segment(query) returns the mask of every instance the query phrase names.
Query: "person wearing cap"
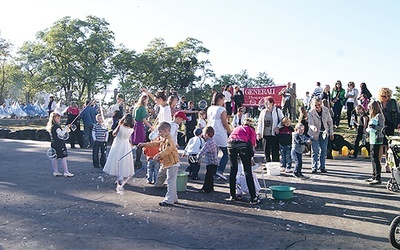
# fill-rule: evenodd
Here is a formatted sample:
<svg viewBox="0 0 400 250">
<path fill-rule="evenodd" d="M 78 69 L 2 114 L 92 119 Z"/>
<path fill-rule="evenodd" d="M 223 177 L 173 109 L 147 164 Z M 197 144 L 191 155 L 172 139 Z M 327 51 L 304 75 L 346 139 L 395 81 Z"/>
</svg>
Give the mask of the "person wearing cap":
<svg viewBox="0 0 400 250">
<path fill-rule="evenodd" d="M 182 155 L 182 157 L 188 156 L 188 159 L 189 165 L 187 169 L 187 172 L 189 172 L 189 177 L 191 177 L 193 181 L 194 180 L 198 180 L 199 179 L 198 174 L 200 168 L 200 164 L 197 159 L 197 155 L 200 151 L 204 144 L 204 141 L 201 136 L 202 134 L 202 130 L 197 128 L 194 133 L 196 135 L 190 139 L 187 144 Z"/>
<path fill-rule="evenodd" d="M 213 96 L 212 104 L 207 110 L 207 114 L 208 122 L 207 126 L 213 127 L 214 131 L 214 139 L 221 150 L 223 154 L 219 162 L 216 174 L 217 176 L 227 181 L 227 178 L 223 174 L 225 170 L 228 159 L 228 152 L 227 148 L 228 144 L 227 142 L 228 134 L 232 131 L 227 121 L 227 113 L 224 107 L 225 96 L 221 93 L 218 93 Z"/>
<path fill-rule="evenodd" d="M 187 121 L 187 117 L 183 111 L 179 111 L 174 114 L 174 119 L 173 121 L 168 123 L 171 125 L 170 134 L 175 143 L 177 147 L 179 147 L 177 141 L 178 143 L 178 134 L 179 126 L 184 122 L 182 121 Z M 163 187 L 166 179 L 166 174 L 167 172 L 165 168 L 160 168 L 160 169 L 157 176 L 155 184 L 156 187 Z"/>
</svg>

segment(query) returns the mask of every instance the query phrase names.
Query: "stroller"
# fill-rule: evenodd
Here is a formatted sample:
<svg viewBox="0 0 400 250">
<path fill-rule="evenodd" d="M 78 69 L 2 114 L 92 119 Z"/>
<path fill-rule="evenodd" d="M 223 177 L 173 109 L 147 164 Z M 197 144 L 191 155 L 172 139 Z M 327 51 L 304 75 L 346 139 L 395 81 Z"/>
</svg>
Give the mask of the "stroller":
<svg viewBox="0 0 400 250">
<path fill-rule="evenodd" d="M 391 169 L 392 176 L 391 177 L 387 183 L 387 189 L 390 191 L 396 192 L 400 190 L 400 158 L 400 136 L 387 136 L 388 142 L 387 159 L 389 166 Z"/>
</svg>

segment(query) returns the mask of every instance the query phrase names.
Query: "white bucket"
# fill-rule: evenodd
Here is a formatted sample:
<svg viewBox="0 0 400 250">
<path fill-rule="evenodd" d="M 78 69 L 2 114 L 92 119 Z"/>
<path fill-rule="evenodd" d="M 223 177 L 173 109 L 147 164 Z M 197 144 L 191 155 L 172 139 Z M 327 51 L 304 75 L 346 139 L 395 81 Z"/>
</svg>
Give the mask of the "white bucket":
<svg viewBox="0 0 400 250">
<path fill-rule="evenodd" d="M 280 163 L 278 162 L 268 162 L 267 164 L 266 162 L 267 174 L 267 175 L 272 176 L 279 176 L 280 174 Z"/>
</svg>

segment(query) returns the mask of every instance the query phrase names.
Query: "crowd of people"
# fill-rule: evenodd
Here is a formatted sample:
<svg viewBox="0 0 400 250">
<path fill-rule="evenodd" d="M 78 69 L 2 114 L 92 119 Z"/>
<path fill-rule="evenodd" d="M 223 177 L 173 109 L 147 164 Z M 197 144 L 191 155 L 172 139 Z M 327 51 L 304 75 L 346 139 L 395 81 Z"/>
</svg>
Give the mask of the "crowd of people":
<svg viewBox="0 0 400 250">
<path fill-rule="evenodd" d="M 51 135 L 51 146 L 56 150 L 57 156 L 52 162 L 54 176 L 61 176 L 56 165 L 59 157 L 66 177 L 74 176 L 68 170 L 66 159 L 68 154 L 62 134 L 69 129 L 71 149 L 78 143 L 81 148 L 93 148 L 93 167 L 102 169 L 106 173 L 117 178 L 115 182 L 117 190 L 122 187 L 126 181 L 134 175 L 135 170 L 144 166 L 141 160 L 143 154 L 147 161 L 147 172 L 146 177 L 148 184 L 163 188 L 166 180 L 167 192 L 160 206 L 171 206 L 178 202 L 176 183 L 180 162 L 178 151 L 180 147 L 185 150 L 181 157 L 187 157 L 188 163 L 187 171 L 192 180 L 199 180 L 200 163 L 205 162 L 206 172 L 203 185 L 199 191 L 209 193 L 214 191 L 214 179 L 228 180 L 224 172 L 230 159 L 229 185 L 230 189 L 230 200 L 241 200 L 242 196 L 237 194 L 237 175 L 239 170 L 244 172 L 250 203 L 260 203 L 252 171 L 254 151 L 257 142 L 262 142 L 266 162 L 280 162 L 281 172 L 290 173 L 296 178 L 306 178 L 302 170 L 302 155 L 308 152 L 311 156 L 311 173 L 328 173 L 324 163 L 329 156 L 329 142 L 334 139 L 334 131 L 339 127 L 343 107 L 346 107 L 347 124 L 349 129 L 358 129 L 354 153 L 348 157 L 357 158 L 361 142 L 369 138 L 373 175 L 365 181 L 372 185 L 381 183 L 381 159 L 387 148 L 387 141 L 382 131 L 385 127 L 385 135 L 393 135 L 396 129 L 400 129 L 399 109 L 390 89 L 380 88 L 376 101 L 374 100 L 365 83 L 360 84 L 360 92 L 351 81 L 346 90 L 342 87 L 341 81 L 337 81 L 331 92 L 329 84 L 322 88 L 319 81 L 313 93 L 307 92 L 303 107 L 299 107 L 299 115 L 297 119 L 292 111 L 293 99 L 297 97 L 290 83 L 278 94 L 282 96 L 281 105 L 276 105 L 274 98 L 270 96 L 264 98 L 265 107 L 260 111 L 256 125 L 250 115 L 245 113 L 244 96 L 239 87 L 228 85 L 220 92 L 214 91 L 210 106 L 205 110 L 195 109 L 193 101 L 188 101 L 171 89 L 168 96 L 165 91 L 158 91 L 154 94 L 145 89 L 131 109 L 126 106 L 122 94 L 117 97 L 118 109 L 114 110 L 112 130 L 112 145 L 107 155 L 108 129 L 93 102 L 88 101 L 81 111 L 73 101 L 67 111 L 67 129 L 60 129 L 60 114 L 51 112 L 47 129 Z M 79 133 L 80 118 L 84 128 L 82 141 L 75 133 Z M 150 99 L 155 102 L 153 118 L 148 108 Z M 71 130 L 72 125 L 79 129 Z M 386 165 L 386 172 L 391 170 Z"/>
</svg>

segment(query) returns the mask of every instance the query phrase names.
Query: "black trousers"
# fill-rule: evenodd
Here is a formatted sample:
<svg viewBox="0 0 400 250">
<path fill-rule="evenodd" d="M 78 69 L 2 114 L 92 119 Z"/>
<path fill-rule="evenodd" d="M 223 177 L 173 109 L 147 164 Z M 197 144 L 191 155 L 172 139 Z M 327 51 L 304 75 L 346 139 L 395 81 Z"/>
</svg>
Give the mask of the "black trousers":
<svg viewBox="0 0 400 250">
<path fill-rule="evenodd" d="M 358 131 L 357 134 L 357 138 L 356 136 L 354 151 L 353 156 L 357 157 L 359 151 L 360 145 L 359 146 L 361 139 L 362 141 L 364 129 L 362 126 L 359 126 L 357 130 Z"/>
<path fill-rule="evenodd" d="M 202 189 L 207 193 L 214 191 L 214 175 L 216 174 L 217 166 L 218 165 L 211 164 L 210 165 L 206 165 L 206 173 L 204 183 Z"/>
<path fill-rule="evenodd" d="M 279 144 L 278 137 L 276 136 L 264 136 L 263 140 L 265 157 L 267 162 L 280 162 L 279 155 Z M 272 161 L 271 158 L 271 153 L 272 155 Z"/>
<path fill-rule="evenodd" d="M 376 180 L 381 180 L 381 164 L 379 156 L 379 153 L 381 145 L 373 144 L 371 144 L 370 147 L 371 156 L 372 168 L 373 172 L 372 174 L 372 178 Z"/>
<path fill-rule="evenodd" d="M 256 197 L 254 181 L 252 174 L 251 159 L 247 146 L 247 144 L 243 142 L 236 143 L 238 144 L 233 143 L 228 145 L 228 151 L 231 163 L 230 174 L 229 179 L 230 193 L 231 197 L 236 197 L 236 178 L 238 170 L 238 158 L 240 158 L 242 162 L 245 174 L 247 186 L 248 186 L 250 196 L 252 199 Z"/>
</svg>

